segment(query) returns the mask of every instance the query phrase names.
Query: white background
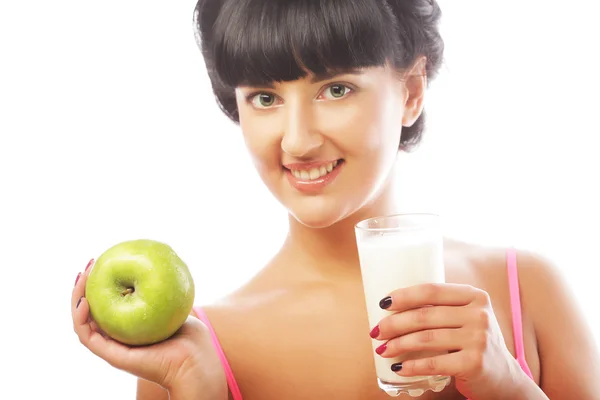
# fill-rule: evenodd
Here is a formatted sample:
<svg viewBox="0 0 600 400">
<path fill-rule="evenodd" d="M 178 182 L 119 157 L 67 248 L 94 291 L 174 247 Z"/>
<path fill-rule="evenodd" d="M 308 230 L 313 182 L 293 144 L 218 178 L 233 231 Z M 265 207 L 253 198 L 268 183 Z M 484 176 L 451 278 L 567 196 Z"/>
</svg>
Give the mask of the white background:
<svg viewBox="0 0 600 400">
<path fill-rule="evenodd" d="M 199 50 L 194 41 L 191 22 L 194 1 L 118 0 L 88 1 L 1 0 L 0 7 L 0 357 L 4 372 L 0 376 L 0 398 L 133 399 L 135 378 L 111 368 L 82 347 L 71 329 L 69 298 L 76 275 L 90 259 L 121 240 L 144 237 L 169 242 L 189 265 L 197 283 L 197 304 L 208 302 L 242 283 L 261 267 L 277 248 L 286 229 L 285 213 L 262 185 L 248 159 L 238 129 L 221 114 L 213 100 Z M 600 341 L 599 293 L 596 278 L 600 265 L 597 253 L 600 221 L 598 92 L 600 88 L 597 40 L 600 36 L 594 1 L 573 0 L 569 2 L 444 0 L 442 29 L 447 46 L 446 63 L 427 100 L 429 128 L 422 146 L 401 165 L 405 210 L 441 212 L 445 218 L 447 234 L 484 243 L 519 246 L 543 253 L 563 267 Z"/>
</svg>

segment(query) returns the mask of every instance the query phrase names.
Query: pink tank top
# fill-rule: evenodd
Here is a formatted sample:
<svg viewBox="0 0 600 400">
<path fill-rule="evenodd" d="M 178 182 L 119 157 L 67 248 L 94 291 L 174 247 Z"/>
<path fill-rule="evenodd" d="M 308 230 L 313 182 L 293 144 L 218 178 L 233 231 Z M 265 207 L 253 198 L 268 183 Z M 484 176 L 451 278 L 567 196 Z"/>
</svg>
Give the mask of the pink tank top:
<svg viewBox="0 0 600 400">
<path fill-rule="evenodd" d="M 512 319 L 516 358 L 524 372 L 533 380 L 533 376 L 527 363 L 525 357 L 522 322 L 521 307 L 517 266 L 516 253 L 514 249 L 509 249 L 507 252 L 507 264 L 509 288 L 512 315 Z M 194 307 L 194 310 L 200 319 L 208 328 L 215 348 L 222 363 L 225 373 L 227 381 L 233 400 L 242 400 L 242 396 L 240 390 L 228 361 L 215 332 L 205 312 L 199 307 Z"/>
</svg>

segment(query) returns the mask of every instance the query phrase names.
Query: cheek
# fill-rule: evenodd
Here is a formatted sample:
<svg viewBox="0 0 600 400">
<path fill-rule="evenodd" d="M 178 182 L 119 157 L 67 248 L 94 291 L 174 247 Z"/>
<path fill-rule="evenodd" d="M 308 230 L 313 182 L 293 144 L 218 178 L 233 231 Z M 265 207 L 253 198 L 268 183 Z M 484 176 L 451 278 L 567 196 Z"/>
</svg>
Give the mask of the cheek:
<svg viewBox="0 0 600 400">
<path fill-rule="evenodd" d="M 279 135 L 268 127 L 274 126 L 273 122 L 263 118 L 254 116 L 248 117 L 244 117 L 240 112 L 240 128 L 247 148 L 253 163 L 257 169 L 261 176 L 265 177 L 267 172 L 280 164 L 280 142 Z"/>
<path fill-rule="evenodd" d="M 342 105 L 323 112 L 329 115 L 321 115 L 319 119 L 322 131 L 331 133 L 330 138 L 343 153 L 348 156 L 374 156 L 381 153 L 396 153 L 399 144 L 402 126 L 402 107 L 396 101 L 385 96 L 375 99 L 371 98 L 355 102 L 349 105 Z"/>
</svg>

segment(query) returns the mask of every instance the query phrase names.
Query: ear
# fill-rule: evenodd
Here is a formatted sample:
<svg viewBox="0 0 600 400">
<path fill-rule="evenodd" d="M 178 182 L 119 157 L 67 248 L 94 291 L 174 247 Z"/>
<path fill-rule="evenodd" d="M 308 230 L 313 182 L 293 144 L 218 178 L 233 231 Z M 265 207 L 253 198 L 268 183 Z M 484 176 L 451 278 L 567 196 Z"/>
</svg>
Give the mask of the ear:
<svg viewBox="0 0 600 400">
<path fill-rule="evenodd" d="M 402 125 L 405 127 L 409 127 L 413 125 L 422 113 L 424 97 L 427 86 L 426 63 L 426 57 L 423 56 L 418 58 L 409 70 L 404 75 L 404 84 L 406 91 L 405 104 Z"/>
</svg>

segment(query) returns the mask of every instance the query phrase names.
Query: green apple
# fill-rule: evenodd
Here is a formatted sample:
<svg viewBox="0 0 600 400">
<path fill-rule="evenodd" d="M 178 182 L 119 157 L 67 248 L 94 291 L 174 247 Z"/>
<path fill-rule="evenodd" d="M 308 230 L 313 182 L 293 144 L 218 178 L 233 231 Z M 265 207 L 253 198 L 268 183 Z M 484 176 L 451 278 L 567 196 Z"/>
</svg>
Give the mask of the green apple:
<svg viewBox="0 0 600 400">
<path fill-rule="evenodd" d="M 187 266 L 169 245 L 151 240 L 142 239 L 119 243 L 105 251 L 96 261 L 89 274 L 85 290 L 85 295 L 90 307 L 91 314 L 98 326 L 105 334 L 122 343 L 134 346 L 148 345 L 162 341 L 172 336 L 184 323 L 193 307 L 195 288 L 191 274 Z"/>
</svg>

